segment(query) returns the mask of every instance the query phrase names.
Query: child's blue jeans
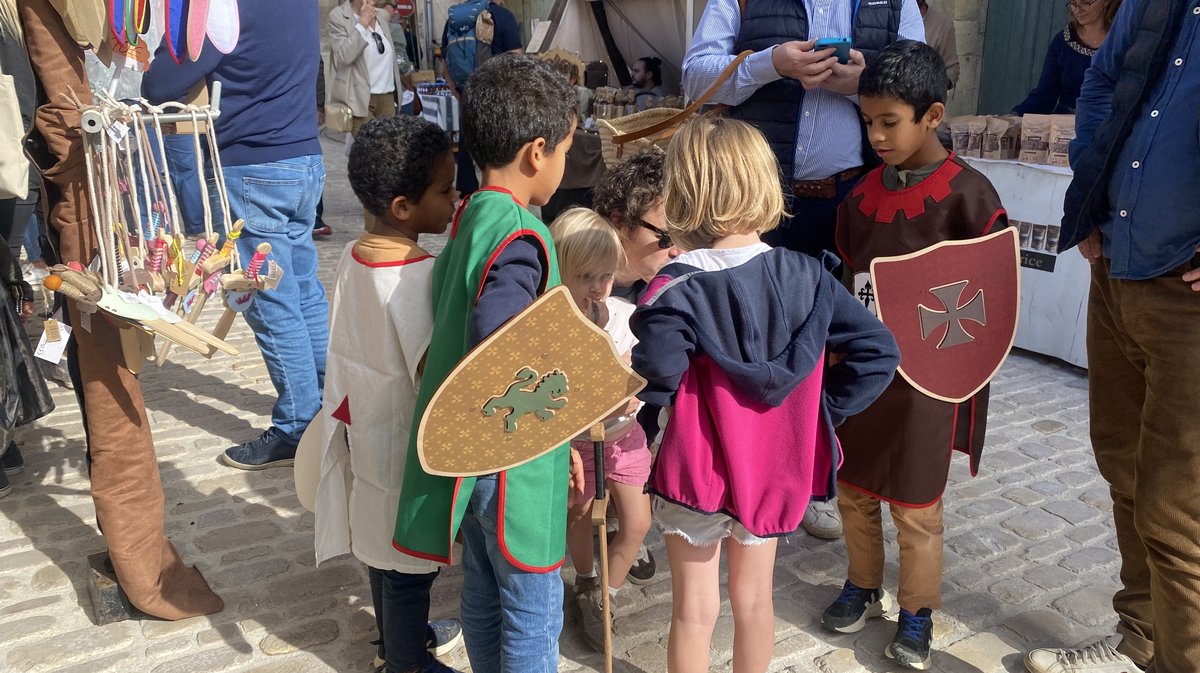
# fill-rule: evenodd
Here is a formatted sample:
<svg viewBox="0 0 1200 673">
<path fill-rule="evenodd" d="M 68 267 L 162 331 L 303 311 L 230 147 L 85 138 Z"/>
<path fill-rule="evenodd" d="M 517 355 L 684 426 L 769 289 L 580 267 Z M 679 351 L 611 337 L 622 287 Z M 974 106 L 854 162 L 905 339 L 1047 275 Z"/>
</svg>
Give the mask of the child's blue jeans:
<svg viewBox="0 0 1200 673">
<path fill-rule="evenodd" d="M 474 673 L 552 673 L 558 670 L 558 640 L 562 627 L 563 582 L 557 572 L 535 573 L 521 570 L 512 565 L 501 552 L 497 533 L 498 479 L 496 475 L 478 478 L 461 526 L 464 541 L 463 562 L 464 578 L 461 603 L 461 618 L 468 656 Z"/>
</svg>

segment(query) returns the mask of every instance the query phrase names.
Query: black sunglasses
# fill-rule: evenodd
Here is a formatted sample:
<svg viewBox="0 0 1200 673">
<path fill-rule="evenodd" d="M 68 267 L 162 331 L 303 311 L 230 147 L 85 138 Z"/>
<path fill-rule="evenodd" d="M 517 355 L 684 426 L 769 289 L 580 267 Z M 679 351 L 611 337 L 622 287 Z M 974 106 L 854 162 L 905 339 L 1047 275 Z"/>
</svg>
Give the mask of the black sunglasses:
<svg viewBox="0 0 1200 673">
<path fill-rule="evenodd" d="M 668 233 L 654 226 L 639 218 L 636 222 L 638 226 L 648 230 L 656 234 L 658 239 L 657 244 L 659 248 L 664 250 L 673 247 L 673 243 Z"/>
<path fill-rule="evenodd" d="M 373 37 L 379 54 L 385 54 L 385 46 L 382 37 L 376 32 L 372 31 L 372 35 Z"/>
</svg>

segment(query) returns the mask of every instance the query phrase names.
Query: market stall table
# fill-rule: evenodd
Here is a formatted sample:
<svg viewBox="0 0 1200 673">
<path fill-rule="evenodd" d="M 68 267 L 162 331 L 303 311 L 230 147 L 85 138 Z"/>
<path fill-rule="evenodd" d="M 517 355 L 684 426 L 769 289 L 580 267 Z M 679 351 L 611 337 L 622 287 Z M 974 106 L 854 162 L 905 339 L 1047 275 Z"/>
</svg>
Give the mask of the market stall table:
<svg viewBox="0 0 1200 673">
<path fill-rule="evenodd" d="M 1023 349 L 1059 358 L 1077 366 L 1086 367 L 1086 332 L 1087 300 L 1091 277 L 1089 263 L 1074 249 L 1060 255 L 1056 253 L 1066 191 L 1072 179 L 1070 168 L 964 157 L 967 162 L 986 176 L 994 185 L 1008 213 L 1010 223 L 1019 228 L 1021 243 L 1021 308 L 1015 345 Z"/>
</svg>

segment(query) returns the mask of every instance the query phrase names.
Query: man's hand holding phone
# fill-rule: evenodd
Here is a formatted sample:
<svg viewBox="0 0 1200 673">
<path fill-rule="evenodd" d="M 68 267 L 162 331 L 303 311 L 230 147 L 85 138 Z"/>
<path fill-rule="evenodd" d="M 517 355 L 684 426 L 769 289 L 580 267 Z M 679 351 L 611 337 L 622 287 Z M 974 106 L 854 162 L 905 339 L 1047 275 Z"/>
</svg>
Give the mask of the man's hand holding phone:
<svg viewBox="0 0 1200 673">
<path fill-rule="evenodd" d="M 772 51 L 772 62 L 776 70 L 782 76 L 797 80 L 807 89 L 815 89 L 832 75 L 832 66 L 838 62 L 833 48 L 817 51 L 813 50 L 817 40 L 791 41 L 776 46 Z"/>
<path fill-rule="evenodd" d="M 865 58 L 862 53 L 852 48 L 849 52 L 849 63 L 843 64 L 836 62 L 831 66 L 831 73 L 821 86 L 828 90 L 846 96 L 857 95 L 860 77 L 865 68 Z"/>
<path fill-rule="evenodd" d="M 862 53 L 849 47 L 851 42 L 845 38 L 825 39 L 787 42 L 777 46 L 772 52 L 772 63 L 782 76 L 798 80 L 805 89 L 811 90 L 820 87 L 844 95 L 853 95 L 857 93 L 859 78 L 865 66 L 865 59 Z"/>
</svg>

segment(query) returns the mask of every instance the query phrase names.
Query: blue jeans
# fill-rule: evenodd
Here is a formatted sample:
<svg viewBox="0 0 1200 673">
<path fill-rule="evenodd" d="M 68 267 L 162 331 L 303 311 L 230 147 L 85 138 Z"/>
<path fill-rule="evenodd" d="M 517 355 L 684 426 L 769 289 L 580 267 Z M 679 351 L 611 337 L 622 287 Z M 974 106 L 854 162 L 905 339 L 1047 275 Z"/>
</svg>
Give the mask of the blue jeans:
<svg viewBox="0 0 1200 673">
<path fill-rule="evenodd" d="M 254 334 L 279 398 L 272 409 L 272 423 L 278 432 L 296 444 L 321 405 L 328 338 L 328 306 L 323 286 L 317 277 L 318 259 L 311 232 L 326 173 L 321 155 L 309 155 L 269 163 L 223 167 L 233 217 L 245 220 L 237 246 L 244 267 L 249 264 L 257 246 L 265 241 L 272 246 L 268 258 L 284 270 L 280 285 L 271 291 L 258 293 L 244 315 Z"/>
<path fill-rule="evenodd" d="M 461 526 L 464 544 L 463 559 L 464 580 L 461 595 L 461 619 L 468 656 L 474 673 L 554 673 L 558 667 L 558 640 L 562 627 L 563 583 L 558 572 L 534 573 L 518 569 L 505 558 L 500 549 L 497 524 L 499 493 L 497 476 L 478 478 Z"/>
<path fill-rule="evenodd" d="M 198 170 L 193 136 L 189 134 L 165 134 L 163 139 L 172 182 L 186 234 L 195 235 L 204 233 L 204 219 L 203 201 L 199 185 Z M 208 189 L 208 198 L 214 231 L 224 231 L 220 200 L 212 173 L 212 167 L 207 146 L 207 139 L 201 137 L 201 146 L 205 161 L 205 177 Z M 157 143 L 151 144 L 157 154 Z"/>
<path fill-rule="evenodd" d="M 438 663 L 426 648 L 431 587 L 439 573 L 411 574 L 368 567 L 373 606 L 375 611 L 377 628 L 380 636 L 378 656 L 386 661 L 386 673 L 403 673 L 445 671 L 446 667 Z"/>
</svg>

